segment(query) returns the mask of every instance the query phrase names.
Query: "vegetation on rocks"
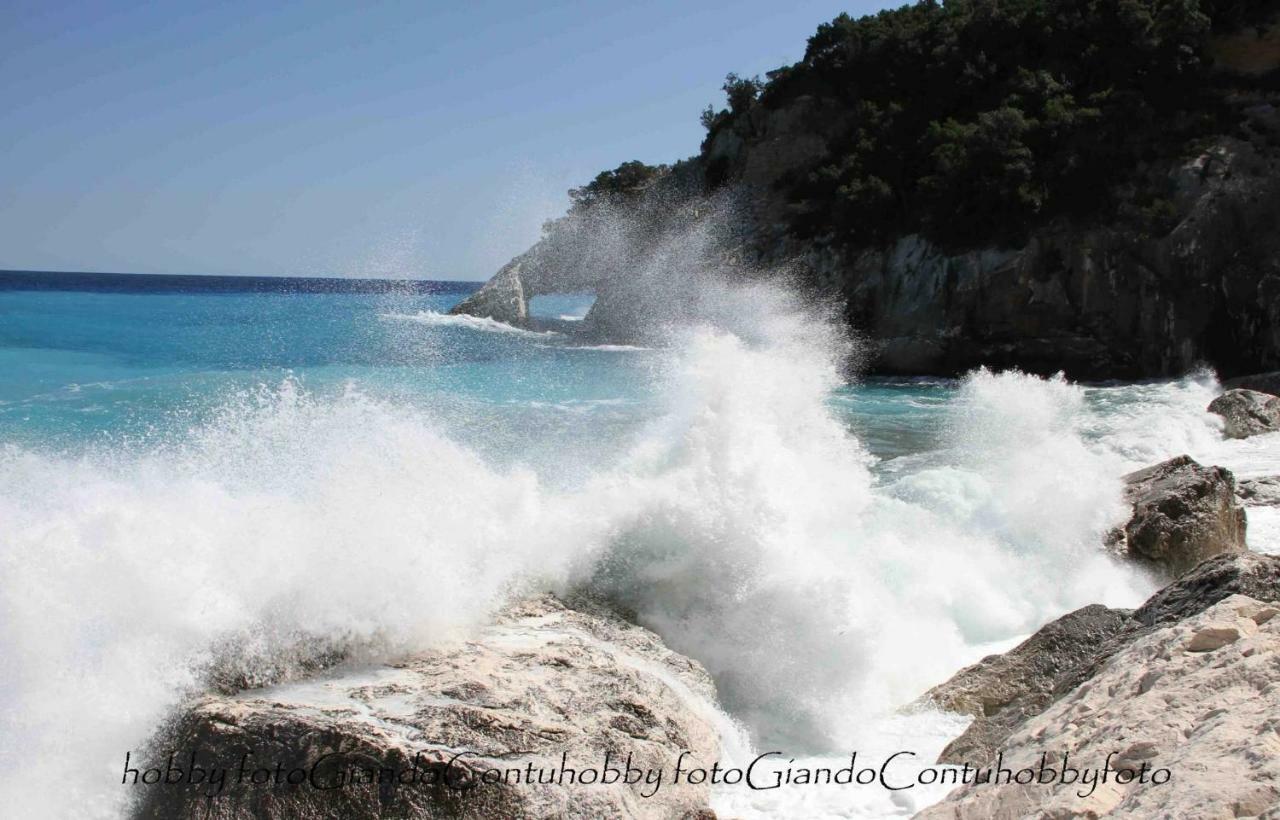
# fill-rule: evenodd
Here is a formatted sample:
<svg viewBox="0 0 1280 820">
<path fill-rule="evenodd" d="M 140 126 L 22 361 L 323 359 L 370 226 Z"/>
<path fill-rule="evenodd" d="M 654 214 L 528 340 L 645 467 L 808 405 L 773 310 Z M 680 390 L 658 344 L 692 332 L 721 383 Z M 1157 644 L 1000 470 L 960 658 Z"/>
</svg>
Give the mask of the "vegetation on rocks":
<svg viewBox="0 0 1280 820">
<path fill-rule="evenodd" d="M 1159 230 L 1170 206 L 1160 190 L 1126 191 L 1137 203 L 1120 202 L 1116 194 L 1150 162 L 1180 153 L 1200 136 L 1225 130 L 1234 114 L 1217 88 L 1207 48 L 1212 30 L 1257 23 L 1274 4 L 1241 0 L 927 0 L 856 20 L 845 14 L 817 28 L 800 63 L 770 72 L 765 83 L 730 75 L 725 85 L 728 108 L 702 114 L 708 132 L 703 155 L 723 128 L 751 129 L 748 120 L 808 99 L 821 114 L 808 123 L 828 148 L 815 167 L 801 169 L 776 182 L 791 205 L 789 229 L 798 236 L 828 236 L 839 244 L 867 245 L 916 232 L 943 246 L 1020 243 L 1035 226 L 1055 217 L 1108 218 L 1122 210 L 1145 229 Z M 708 179 L 714 186 L 726 177 L 722 163 L 708 162 Z"/>
</svg>

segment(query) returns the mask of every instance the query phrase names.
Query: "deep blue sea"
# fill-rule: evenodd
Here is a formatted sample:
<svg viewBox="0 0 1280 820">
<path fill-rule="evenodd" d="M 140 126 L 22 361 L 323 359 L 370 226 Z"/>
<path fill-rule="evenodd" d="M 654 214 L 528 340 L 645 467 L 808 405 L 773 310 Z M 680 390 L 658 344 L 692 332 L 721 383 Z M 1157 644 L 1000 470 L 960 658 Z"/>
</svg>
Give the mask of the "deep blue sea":
<svg viewBox="0 0 1280 820">
<path fill-rule="evenodd" d="M 723 716 L 745 745 L 783 748 L 798 756 L 912 747 L 926 762 L 964 726 L 958 717 L 897 710 L 974 659 L 1083 604 L 1135 605 L 1157 582 L 1100 549 L 1106 531 L 1123 517 L 1121 474 L 1181 452 L 1249 474 L 1279 471 L 1274 436 L 1227 443 L 1206 407 L 1217 387 L 1212 374 L 1139 385 L 1087 386 L 1019 374 L 978 371 L 958 380 L 847 380 L 848 338 L 798 298 L 765 284 L 718 283 L 697 295 L 705 318 L 670 327 L 655 348 L 589 343 L 578 333 L 591 296 L 534 299 L 545 333 L 447 313 L 476 283 L 0 273 L 0 739 L 0 795 L 23 795 L 70 767 L 82 774 L 56 795 L 39 790 L 49 816 L 116 816 L 120 761 L 219 665 L 272 670 L 316 641 L 376 659 L 468 633 L 513 595 L 586 590 L 614 601 L 714 675 Z M 900 799 L 783 791 L 770 795 L 718 794 L 715 804 L 729 816 L 905 815 L 939 794 Z M 1250 538 L 1269 526 L 1251 517 Z"/>
</svg>

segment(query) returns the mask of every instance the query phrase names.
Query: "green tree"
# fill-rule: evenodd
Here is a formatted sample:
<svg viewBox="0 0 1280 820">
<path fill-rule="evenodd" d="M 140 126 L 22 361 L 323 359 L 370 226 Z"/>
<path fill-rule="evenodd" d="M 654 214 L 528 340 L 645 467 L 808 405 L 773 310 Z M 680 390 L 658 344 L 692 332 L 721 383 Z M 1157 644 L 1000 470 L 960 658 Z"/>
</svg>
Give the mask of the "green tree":
<svg viewBox="0 0 1280 820">
<path fill-rule="evenodd" d="M 1259 19 L 1257 8 L 1277 6 L 1272 0 L 927 0 L 858 19 L 843 14 L 817 28 L 800 62 L 769 73 L 767 83 L 729 75 L 724 86 L 729 108 L 702 113 L 709 138 L 757 108 L 778 109 L 808 97 L 825 115 L 810 125 L 828 150 L 814 165 L 778 182 L 792 206 L 788 226 L 795 234 L 828 236 L 846 244 L 865 245 L 917 230 L 946 245 L 1015 241 L 1037 223 L 1059 216 L 1105 218 L 1116 211 L 1115 191 L 1154 157 L 1174 155 L 1211 129 L 1230 127 L 1230 108 L 1216 92 L 1205 54 L 1208 34 L 1232 21 Z M 726 170 L 707 162 L 709 178 Z"/>
<path fill-rule="evenodd" d="M 618 203 L 635 197 L 646 189 L 650 184 L 667 170 L 666 165 L 652 166 L 635 160 L 621 163 L 617 168 L 599 173 L 589 184 L 569 190 L 572 210 L 583 210 L 604 202 Z"/>
</svg>

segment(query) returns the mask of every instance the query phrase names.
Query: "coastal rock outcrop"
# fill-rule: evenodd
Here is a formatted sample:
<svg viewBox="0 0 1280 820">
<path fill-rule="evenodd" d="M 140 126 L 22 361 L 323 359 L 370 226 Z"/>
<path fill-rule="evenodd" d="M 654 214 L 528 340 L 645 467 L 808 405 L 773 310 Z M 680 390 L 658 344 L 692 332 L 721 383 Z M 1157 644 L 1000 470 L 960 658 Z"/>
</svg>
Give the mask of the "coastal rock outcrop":
<svg viewBox="0 0 1280 820">
<path fill-rule="evenodd" d="M 164 767 L 168 754 L 199 750 L 198 764 L 231 766 L 230 781 L 212 802 L 205 797 L 207 785 L 138 788 L 137 818 L 205 818 L 212 805 L 218 818 L 545 817 L 709 817 L 707 787 L 625 776 L 628 766 L 641 773 L 671 770 L 682 749 L 706 761 L 719 756 L 712 681 L 699 665 L 665 648 L 655 635 L 601 611 L 579 612 L 546 595 L 511 606 L 476 638 L 379 666 L 336 669 L 317 678 L 229 696 L 207 695 L 189 707 L 151 746 L 152 763 Z M 250 767 L 271 769 L 261 780 L 235 782 L 237 764 L 247 752 Z"/>
<path fill-rule="evenodd" d="M 1228 375 L 1280 366 L 1280 159 L 1243 140 L 1224 136 L 1191 160 L 1167 169 L 1157 185 L 1171 188 L 1172 228 L 1159 236 L 1138 237 L 1112 226 L 1045 225 L 1022 246 L 948 250 L 912 233 L 883 246 L 854 250 L 815 240 L 800 240 L 775 230 L 782 204 L 768 181 L 798 172 L 814 151 L 768 153 L 768 162 L 755 162 L 758 134 L 749 140 L 725 130 L 711 143 L 709 156 L 736 169 L 734 206 L 715 205 L 686 181 L 712 159 L 687 162 L 680 180 L 660 178 L 630 216 L 615 209 L 601 216 L 578 215 L 553 229 L 453 311 L 525 324 L 528 298 L 544 293 L 591 291 L 601 296 L 583 328 L 606 340 L 626 342 L 681 304 L 678 283 L 658 299 L 643 300 L 660 276 L 638 289 L 632 284 L 645 273 L 688 273 L 689 256 L 655 257 L 651 250 L 668 242 L 685 247 L 691 227 L 730 220 L 716 229 L 730 238 L 695 264 L 740 276 L 758 270 L 780 270 L 822 296 L 842 300 L 849 323 L 869 340 L 867 367 L 875 373 L 954 375 L 982 365 L 1045 374 L 1063 371 L 1073 379 L 1138 378 L 1181 374 L 1206 361 Z M 754 124 L 760 134 L 786 134 L 802 119 L 781 108 Z"/>
<path fill-rule="evenodd" d="M 944 762 L 980 761 L 991 758 L 1012 729 L 1051 703 L 1056 685 L 1066 672 L 1092 659 L 1105 642 L 1130 626 L 1131 611 L 1091 605 L 1068 614 L 1046 625 L 1017 647 L 1003 654 L 990 656 L 958 673 L 945 683 L 930 690 L 920 700 L 945 710 L 972 715 L 979 719 L 964 734 L 946 747 L 939 759 Z"/>
<path fill-rule="evenodd" d="M 1280 475 L 1274 475 L 1241 480 L 1237 482 L 1237 496 L 1246 506 L 1280 506 Z"/>
<path fill-rule="evenodd" d="M 602 296 L 581 330 L 624 342 L 687 301 L 678 286 L 647 302 L 651 287 L 625 289 L 646 266 L 663 274 L 687 270 L 691 254 L 645 255 L 667 242 L 684 250 L 689 228 L 722 221 L 725 242 L 699 261 L 730 278 L 774 275 L 843 307 L 846 320 L 867 343 L 858 365 L 879 373 L 956 376 L 980 366 L 1086 379 L 1128 379 L 1181 375 L 1206 362 L 1225 377 L 1280 369 L 1280 94 L 1271 80 L 1280 69 L 1280 20 L 1272 3 L 1202 3 L 1173 14 L 1152 0 L 1142 0 L 1118 18 L 1056 14 L 1052 5 L 962 12 L 927 3 L 862 19 L 842 17 L 818 28 L 800 61 L 758 78 L 726 76 L 727 109 L 704 111 L 705 136 L 696 156 L 668 167 L 626 163 L 572 192 L 569 220 L 554 222 L 516 268 L 503 268 L 491 289 L 456 309 L 520 321 L 524 299 L 581 286 Z M 1092 42 L 1087 53 L 1067 44 Z"/>
<path fill-rule="evenodd" d="M 1133 507 L 1133 516 L 1112 535 L 1113 544 L 1133 558 L 1149 564 L 1175 577 L 1214 555 L 1239 553 L 1246 550 L 1246 520 L 1244 510 L 1235 497 L 1236 485 L 1233 473 L 1221 467 L 1206 467 L 1183 455 L 1125 476 L 1125 498 Z"/>
<path fill-rule="evenodd" d="M 1276 717 L 1280 709 L 1280 612 L 1273 603 L 1235 594 L 1191 618 L 1164 625 L 1140 637 L 1110 658 L 1093 678 L 1026 723 L 1003 744 L 999 765 L 1013 774 L 1025 768 L 1037 769 L 1046 754 L 1048 767 L 1064 771 L 1064 754 L 1074 770 L 1110 768 L 1105 781 L 1095 772 L 1096 782 L 1063 782 L 1061 776 L 1045 784 L 1005 783 L 997 772 L 994 783 L 962 785 L 941 802 L 916 815 L 923 820 L 1032 817 L 1256 817 L 1280 804 L 1280 738 Z"/>
<path fill-rule="evenodd" d="M 547 294 L 590 293 L 597 299 L 575 331 L 583 335 L 614 342 L 648 341 L 647 332 L 664 318 L 671 319 L 680 306 L 682 279 L 693 274 L 704 254 L 699 229 L 711 224 L 706 215 L 717 207 L 712 199 L 698 194 L 701 170 L 693 163 L 651 167 L 627 162 L 615 172 L 606 172 L 589 185 L 571 192 L 574 204 L 566 215 L 545 224 L 541 240 L 503 266 L 482 288 L 453 307 L 451 313 L 485 317 L 522 327 L 539 325 L 530 312 L 530 299 Z"/>
<path fill-rule="evenodd" d="M 1273 395 L 1280 396 L 1280 370 L 1271 372 L 1252 374 L 1228 379 L 1222 383 L 1224 387 L 1230 389 L 1246 389 Z"/>
<path fill-rule="evenodd" d="M 1204 562 L 1188 573 L 1155 593 L 1133 613 L 1134 621 L 1145 627 L 1159 626 L 1194 616 L 1229 596 L 1238 594 L 1270 602 L 1280 602 L 1280 556 L 1247 552 L 1236 556 L 1222 555 Z"/>
<path fill-rule="evenodd" d="M 1177 224 L 1164 236 L 1139 239 L 1111 227 L 1080 229 L 1061 224 L 1041 229 L 1024 247 L 990 247 L 951 253 L 916 236 L 903 237 L 887 249 L 872 249 L 850 259 L 840 280 L 853 324 L 878 342 L 877 370 L 908 374 L 952 374 L 978 366 L 1011 367 L 1047 374 L 1060 370 L 1075 378 L 1131 378 L 1184 373 L 1203 360 L 1230 374 L 1280 362 L 1280 256 L 1280 178 L 1273 163 L 1248 143 L 1225 138 L 1198 157 L 1169 171 L 1167 184 L 1179 192 L 1172 200 Z"/>
<path fill-rule="evenodd" d="M 1222 555 L 1209 559 L 1153 595 L 1139 608 L 1131 612 L 1092 605 L 1051 622 L 1006 655 L 988 657 L 926 693 L 921 700 L 948 710 L 974 715 L 976 720 L 941 752 L 939 763 L 981 765 L 990 761 L 1010 736 L 1034 716 L 1098 674 L 1114 655 L 1148 632 L 1198 615 L 1233 595 L 1245 595 L 1265 602 L 1280 602 L 1280 557 L 1247 552 L 1236 555 Z"/>
<path fill-rule="evenodd" d="M 525 259 L 521 256 L 509 262 L 477 291 L 453 308 L 452 313 L 488 318 L 516 326 L 522 326 L 528 318 L 528 305 L 524 290 L 522 275 Z"/>
<path fill-rule="evenodd" d="M 1245 438 L 1258 434 L 1280 431 L 1280 397 L 1247 389 L 1231 389 L 1214 399 L 1208 406 L 1208 412 L 1221 416 L 1225 421 L 1224 432 L 1228 438 Z"/>
</svg>

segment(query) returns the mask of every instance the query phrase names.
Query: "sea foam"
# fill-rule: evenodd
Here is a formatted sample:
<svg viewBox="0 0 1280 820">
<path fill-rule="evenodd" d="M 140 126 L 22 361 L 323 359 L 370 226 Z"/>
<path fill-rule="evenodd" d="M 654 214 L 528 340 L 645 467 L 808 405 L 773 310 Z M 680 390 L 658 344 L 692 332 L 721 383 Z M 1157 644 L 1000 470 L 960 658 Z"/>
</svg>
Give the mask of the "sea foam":
<svg viewBox="0 0 1280 820">
<path fill-rule="evenodd" d="M 653 418 L 623 444 L 624 457 L 587 465 L 497 466 L 466 446 L 431 412 L 350 389 L 338 396 L 315 397 L 291 379 L 227 399 L 215 418 L 164 440 L 111 443 L 69 454 L 8 446 L 0 451 L 0 531 L 4 585 L 0 597 L 2 793 L 11 810 L 30 816 L 110 816 L 120 812 L 119 763 L 190 693 L 227 668 L 251 680 L 291 675 L 286 658 L 305 657 L 309 645 L 375 659 L 421 648 L 479 625 L 503 600 L 533 591 L 587 589 L 612 598 L 713 674 L 731 725 L 745 726 L 750 741 L 726 744 L 729 756 L 772 747 L 806 759 L 898 745 L 927 757 L 963 727 L 963 718 L 925 713 L 905 718 L 896 710 L 989 649 L 1084 603 L 1135 605 L 1155 582 L 1102 554 L 1102 536 L 1121 516 L 1119 474 L 1176 446 L 1218 448 L 1212 420 L 1194 409 L 1209 388 L 1196 381 L 1136 388 L 1084 388 L 1059 379 L 979 372 L 964 380 L 949 408 L 943 446 L 917 469 L 885 481 L 875 475 L 874 460 L 828 401 L 851 347 L 839 328 L 778 287 L 711 283 L 701 300 L 715 309 L 676 330 L 657 367 Z M 716 805 L 743 816 L 910 813 L 926 798 L 786 796 L 719 792 Z M 1095 390 L 1144 391 L 1131 407 L 1102 411 Z M 1178 410 L 1161 433 L 1143 420 L 1152 406 Z M 423 321 L 489 326 L 436 314 Z M 60 789 L 31 788 L 57 778 Z"/>
<path fill-rule="evenodd" d="M 540 337 L 563 335 L 555 331 L 538 331 L 522 328 L 487 317 L 480 317 L 463 314 L 450 314 L 427 310 L 410 314 L 394 313 L 384 314 L 382 318 L 392 321 L 403 321 L 414 322 L 430 326 L 462 328 L 474 331 Z"/>
</svg>

